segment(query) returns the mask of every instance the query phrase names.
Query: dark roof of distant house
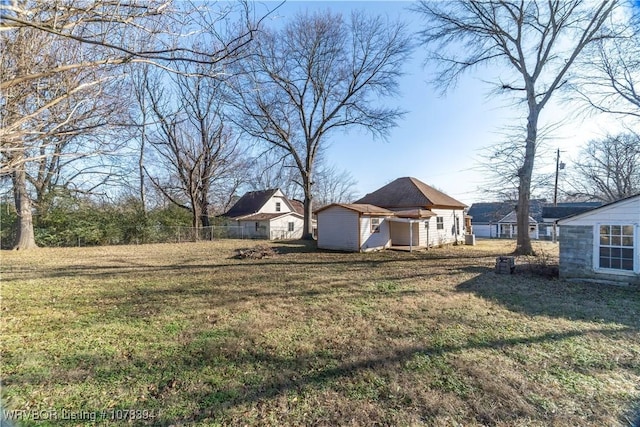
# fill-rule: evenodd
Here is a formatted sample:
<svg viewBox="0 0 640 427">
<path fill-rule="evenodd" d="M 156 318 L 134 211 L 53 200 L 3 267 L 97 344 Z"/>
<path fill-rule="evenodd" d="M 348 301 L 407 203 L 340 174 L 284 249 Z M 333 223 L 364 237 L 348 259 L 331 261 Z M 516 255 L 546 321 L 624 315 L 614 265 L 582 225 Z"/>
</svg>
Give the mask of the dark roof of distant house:
<svg viewBox="0 0 640 427">
<path fill-rule="evenodd" d="M 354 203 L 359 204 L 370 204 L 390 209 L 397 208 L 423 208 L 438 207 L 463 208 L 467 206 L 459 201 L 426 184 L 415 178 L 409 177 L 405 177 L 397 179 L 375 191 L 366 195 Z"/>
<path fill-rule="evenodd" d="M 487 202 L 473 203 L 467 212 L 472 218 L 472 223 L 493 223 L 497 222 L 514 210 L 517 203 L 516 201 L 510 201 L 508 202 Z"/>
<path fill-rule="evenodd" d="M 472 223 L 476 224 L 489 223 L 496 223 L 502 220 L 508 215 L 516 210 L 517 201 L 507 201 L 503 202 L 487 202 L 473 203 L 466 214 L 472 217 Z M 547 200 L 541 199 L 532 199 L 530 202 L 530 217 L 536 222 L 542 222 L 542 210 Z"/>
<path fill-rule="evenodd" d="M 277 188 L 275 189 L 269 189 L 265 190 L 248 192 L 243 195 L 223 216 L 233 218 L 252 214 L 257 212 L 278 190 Z"/>
<path fill-rule="evenodd" d="M 595 208 L 602 206 L 603 202 L 576 202 L 574 203 L 557 203 L 557 206 L 544 206 L 542 212 L 543 218 L 558 219 L 582 213 Z"/>
</svg>

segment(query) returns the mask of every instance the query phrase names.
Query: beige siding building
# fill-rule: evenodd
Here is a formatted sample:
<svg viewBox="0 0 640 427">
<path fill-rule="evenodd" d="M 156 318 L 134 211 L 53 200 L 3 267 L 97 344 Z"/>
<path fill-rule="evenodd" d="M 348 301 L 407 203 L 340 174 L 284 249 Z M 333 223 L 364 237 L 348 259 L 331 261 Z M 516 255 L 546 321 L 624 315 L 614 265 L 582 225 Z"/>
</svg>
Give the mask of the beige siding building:
<svg viewBox="0 0 640 427">
<path fill-rule="evenodd" d="M 422 248 L 464 241 L 465 223 L 464 204 L 414 178 L 407 177 L 398 179 L 366 196 L 352 204 L 332 204 L 316 211 L 318 219 L 318 248 L 356 251 L 365 251 L 383 249 L 393 246 L 405 246 L 411 248 Z"/>
</svg>

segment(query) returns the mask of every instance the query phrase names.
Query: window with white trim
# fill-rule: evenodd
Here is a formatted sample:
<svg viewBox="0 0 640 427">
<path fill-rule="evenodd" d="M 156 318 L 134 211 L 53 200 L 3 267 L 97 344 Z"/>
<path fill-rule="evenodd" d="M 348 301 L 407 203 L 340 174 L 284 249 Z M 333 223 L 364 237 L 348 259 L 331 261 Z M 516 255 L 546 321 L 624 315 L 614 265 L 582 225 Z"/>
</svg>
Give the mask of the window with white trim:
<svg viewBox="0 0 640 427">
<path fill-rule="evenodd" d="M 378 218 L 371 218 L 371 233 L 378 233 L 380 230 L 380 219 Z"/>
<path fill-rule="evenodd" d="M 599 268 L 633 271 L 634 267 L 634 225 L 600 225 L 599 232 Z"/>
<path fill-rule="evenodd" d="M 293 221 L 289 222 L 288 223 L 288 230 L 289 232 L 293 232 L 294 231 L 294 227 L 295 225 Z"/>
<path fill-rule="evenodd" d="M 281 212 L 281 202 L 276 202 L 275 205 L 275 211 L 277 212 Z"/>
<path fill-rule="evenodd" d="M 444 217 L 440 216 L 439 215 L 436 219 L 437 225 L 437 230 L 443 230 L 444 228 Z"/>
</svg>

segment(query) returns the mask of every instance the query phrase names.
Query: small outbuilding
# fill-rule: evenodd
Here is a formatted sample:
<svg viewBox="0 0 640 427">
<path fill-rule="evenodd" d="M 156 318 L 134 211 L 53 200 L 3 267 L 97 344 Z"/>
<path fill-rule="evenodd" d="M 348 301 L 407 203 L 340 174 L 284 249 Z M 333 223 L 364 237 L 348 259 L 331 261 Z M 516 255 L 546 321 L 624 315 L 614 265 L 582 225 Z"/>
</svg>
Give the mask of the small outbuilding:
<svg viewBox="0 0 640 427">
<path fill-rule="evenodd" d="M 591 210 L 562 219 L 557 222 L 560 230 L 559 237 L 560 253 L 559 266 L 560 278 L 585 279 L 611 281 L 640 286 L 640 194 L 601 206 Z"/>
<path fill-rule="evenodd" d="M 390 229 L 390 218 L 395 214 L 391 211 L 377 206 L 366 204 L 339 204 L 335 203 L 316 210 L 318 230 L 317 243 L 319 248 L 335 250 L 352 251 L 368 251 L 385 249 L 391 246 Z"/>
</svg>

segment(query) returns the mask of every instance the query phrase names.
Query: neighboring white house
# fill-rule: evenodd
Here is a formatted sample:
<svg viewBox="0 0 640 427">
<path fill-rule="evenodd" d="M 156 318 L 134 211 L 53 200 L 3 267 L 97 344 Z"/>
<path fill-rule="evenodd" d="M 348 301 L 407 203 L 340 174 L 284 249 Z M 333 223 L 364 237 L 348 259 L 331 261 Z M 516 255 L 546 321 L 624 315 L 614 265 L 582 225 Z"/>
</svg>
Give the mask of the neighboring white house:
<svg viewBox="0 0 640 427">
<path fill-rule="evenodd" d="M 477 237 L 494 238 L 517 238 L 517 224 L 516 211 L 517 201 L 506 201 L 504 202 L 482 202 L 472 204 L 467 213 L 472 217 L 471 223 L 473 228 L 473 232 Z M 579 213 L 585 212 L 602 204 L 597 202 L 577 202 L 549 203 L 542 199 L 532 199 L 530 203 L 529 232 L 531 239 L 553 240 L 553 227 L 556 220 Z"/>
<path fill-rule="evenodd" d="M 234 234 L 238 237 L 245 238 L 276 239 L 298 239 L 302 237 L 304 218 L 300 201 L 288 199 L 279 189 L 270 189 L 268 190 L 248 192 L 239 199 L 223 216 L 232 221 L 237 227 Z"/>
<path fill-rule="evenodd" d="M 502 238 L 507 238 L 511 239 L 516 238 L 518 233 L 517 222 L 517 212 L 514 210 L 497 222 L 497 237 Z M 539 239 L 539 233 L 538 222 L 530 216 L 528 218 L 529 235 L 530 239 Z"/>
<path fill-rule="evenodd" d="M 640 195 L 632 196 L 558 221 L 560 231 L 559 235 L 560 253 L 559 266 L 560 276 L 564 278 L 596 279 L 616 281 L 640 286 Z"/>
<path fill-rule="evenodd" d="M 353 204 L 335 204 L 324 207 L 316 211 L 318 222 L 318 248 L 354 251 L 366 251 L 387 248 L 391 246 L 405 246 L 411 248 L 421 248 L 464 241 L 465 223 L 464 204 L 414 178 L 407 177 L 397 179 L 376 191 L 367 195 Z"/>
<path fill-rule="evenodd" d="M 473 229 L 473 233 L 476 237 L 489 238 L 494 238 L 499 237 L 498 222 L 513 210 L 518 202 L 513 201 L 509 202 L 485 202 L 473 203 L 466 214 L 471 215 L 471 222 Z"/>
</svg>

